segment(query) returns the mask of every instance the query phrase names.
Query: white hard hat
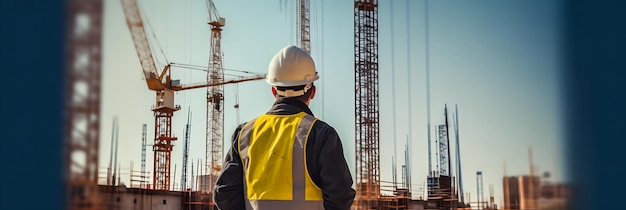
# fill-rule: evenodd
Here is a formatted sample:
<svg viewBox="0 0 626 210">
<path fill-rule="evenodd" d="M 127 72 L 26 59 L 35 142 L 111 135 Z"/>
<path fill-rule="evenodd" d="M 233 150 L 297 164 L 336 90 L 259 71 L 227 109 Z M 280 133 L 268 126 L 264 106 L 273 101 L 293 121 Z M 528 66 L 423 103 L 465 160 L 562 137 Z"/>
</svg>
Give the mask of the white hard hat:
<svg viewBox="0 0 626 210">
<path fill-rule="evenodd" d="M 293 45 L 290 45 L 283 48 L 274 56 L 270 62 L 266 78 L 266 82 L 272 86 L 287 87 L 307 85 L 319 79 L 319 77 L 316 71 L 314 62 L 311 56 L 303 50 Z"/>
</svg>

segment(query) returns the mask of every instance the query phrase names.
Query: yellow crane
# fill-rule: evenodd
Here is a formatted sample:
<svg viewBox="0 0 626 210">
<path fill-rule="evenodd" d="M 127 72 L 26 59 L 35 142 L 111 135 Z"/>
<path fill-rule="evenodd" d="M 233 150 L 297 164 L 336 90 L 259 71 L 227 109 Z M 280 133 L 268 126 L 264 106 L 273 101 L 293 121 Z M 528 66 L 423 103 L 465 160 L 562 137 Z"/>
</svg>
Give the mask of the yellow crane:
<svg viewBox="0 0 626 210">
<path fill-rule="evenodd" d="M 170 190 L 170 173 L 172 144 L 177 138 L 172 135 L 172 119 L 174 112 L 180 110 L 180 106 L 174 105 L 174 92 L 179 91 L 207 87 L 207 158 L 207 166 L 210 175 L 216 175 L 221 168 L 223 137 L 223 85 L 233 83 L 264 79 L 265 75 L 259 75 L 229 80 L 224 80 L 220 43 L 221 37 L 221 29 L 224 25 L 224 18 L 219 17 L 212 2 L 208 0 L 210 20 L 208 24 L 212 26 L 211 51 L 209 58 L 209 66 L 207 70 L 207 79 L 206 83 L 184 85 L 178 80 L 172 80 L 170 68 L 173 64 L 168 62 L 159 73 L 156 67 L 136 0 L 121 0 L 128 26 L 142 67 L 144 78 L 149 89 L 155 91 L 156 95 L 155 106 L 152 110 L 155 117 L 155 134 L 153 148 L 154 153 L 153 184 L 151 188 L 157 190 Z"/>
</svg>

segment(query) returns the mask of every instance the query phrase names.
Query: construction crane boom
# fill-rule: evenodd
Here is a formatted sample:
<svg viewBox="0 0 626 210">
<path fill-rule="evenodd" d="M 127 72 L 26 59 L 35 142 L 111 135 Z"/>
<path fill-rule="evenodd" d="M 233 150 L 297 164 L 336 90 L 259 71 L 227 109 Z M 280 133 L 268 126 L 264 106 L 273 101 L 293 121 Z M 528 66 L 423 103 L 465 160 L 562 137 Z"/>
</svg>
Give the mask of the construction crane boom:
<svg viewBox="0 0 626 210">
<path fill-rule="evenodd" d="M 124 11 L 126 17 L 126 21 L 130 31 L 142 68 L 144 77 L 150 90 L 162 90 L 165 88 L 163 80 L 163 77 L 169 68 L 167 65 L 163 70 L 161 74 L 158 73 L 146 34 L 137 4 L 136 0 L 121 0 Z"/>
<path fill-rule="evenodd" d="M 176 87 L 173 87 L 172 90 L 178 91 L 199 88 L 210 87 L 228 84 L 232 84 L 242 82 L 258 80 L 265 79 L 265 76 L 255 76 L 251 77 L 245 77 L 240 79 L 224 80 L 219 82 L 213 83 L 197 83 L 184 85 Z"/>
</svg>

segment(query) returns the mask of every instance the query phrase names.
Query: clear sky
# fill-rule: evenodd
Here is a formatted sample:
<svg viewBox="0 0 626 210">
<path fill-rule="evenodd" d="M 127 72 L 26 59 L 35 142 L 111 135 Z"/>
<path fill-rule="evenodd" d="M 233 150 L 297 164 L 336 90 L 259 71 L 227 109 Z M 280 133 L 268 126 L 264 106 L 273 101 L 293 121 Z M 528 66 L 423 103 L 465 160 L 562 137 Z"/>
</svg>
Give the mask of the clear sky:
<svg viewBox="0 0 626 210">
<path fill-rule="evenodd" d="M 482 0 L 478 1 L 428 1 L 431 126 L 444 123 L 443 104 L 448 104 L 450 117 L 458 103 L 464 192 L 470 192 L 473 201 L 476 197 L 476 171 L 482 171 L 485 197 L 489 197 L 489 185 L 493 184 L 496 203 L 502 203 L 502 178 L 506 167 L 507 175 L 529 175 L 528 148 L 532 147 L 536 174 L 546 171 L 552 174 L 551 181 L 566 181 L 564 151 L 560 78 L 560 15 L 558 1 L 506 1 Z M 398 140 L 397 153 L 403 155 L 405 141 L 411 130 L 413 188 L 418 189 L 424 184 L 427 174 L 427 147 L 425 3 L 421 0 L 405 0 L 379 1 L 379 45 L 381 180 L 392 181 L 391 158 L 393 154 L 393 137 Z M 100 160 L 101 178 L 109 162 L 112 118 L 119 115 L 119 157 L 123 170 L 128 170 L 131 160 L 136 171 L 140 170 L 142 124 L 148 124 L 148 143 L 154 138 L 154 119 L 151 107 L 154 103 L 155 94 L 147 89 L 136 52 L 119 1 L 105 1 Z M 353 174 L 355 161 L 354 134 L 354 80 L 353 1 L 334 1 L 312 0 L 311 5 L 312 54 L 321 77 L 318 83 L 318 94 L 310 106 L 315 115 L 335 127 L 342 139 L 347 159 Z M 222 49 L 224 53 L 224 68 L 265 73 L 270 59 L 281 47 L 295 43 L 294 1 L 229 1 L 215 0 L 215 5 L 226 22 L 222 36 Z M 208 61 L 210 31 L 205 1 L 139 0 L 150 38 L 157 37 L 160 48 L 151 42 L 162 68 L 165 61 L 206 66 Z M 192 112 L 190 160 L 205 159 L 206 89 L 197 89 L 176 93 L 176 101 L 183 109 L 175 113 L 173 124 L 175 135 L 179 137 L 172 154 L 172 164 L 176 164 L 175 182 L 179 187 L 182 158 L 182 145 L 188 109 Z M 229 140 L 237 124 L 267 111 L 273 102 L 269 85 L 261 80 L 238 84 L 238 93 L 231 84 L 225 87 L 225 149 L 230 146 Z M 205 81 L 204 72 L 173 68 L 173 76 L 184 83 Z M 240 97 L 239 120 L 233 107 L 236 94 Z M 152 150 L 148 147 L 147 170 L 152 171 Z M 128 184 L 128 175 L 123 175 L 121 180 Z M 424 192 L 413 192 L 416 196 Z"/>
</svg>

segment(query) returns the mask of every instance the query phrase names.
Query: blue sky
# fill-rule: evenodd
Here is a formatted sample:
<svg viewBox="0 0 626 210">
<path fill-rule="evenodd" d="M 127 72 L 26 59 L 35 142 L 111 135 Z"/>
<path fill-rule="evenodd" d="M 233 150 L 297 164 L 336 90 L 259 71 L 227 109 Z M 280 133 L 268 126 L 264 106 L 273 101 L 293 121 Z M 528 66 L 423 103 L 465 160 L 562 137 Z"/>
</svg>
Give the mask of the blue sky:
<svg viewBox="0 0 626 210">
<path fill-rule="evenodd" d="M 476 171 L 483 171 L 485 197 L 489 196 L 489 185 L 493 184 L 497 204 L 502 201 L 502 179 L 505 161 L 508 176 L 529 174 L 528 147 L 532 147 L 535 167 L 537 172 L 549 171 L 553 181 L 566 181 L 561 115 L 560 56 L 559 6 L 557 1 L 428 1 L 431 116 L 432 127 L 443 122 L 443 106 L 448 104 L 450 114 L 458 103 L 464 187 L 474 200 L 476 191 Z M 402 154 L 404 142 L 411 129 L 412 149 L 412 169 L 414 189 L 421 187 L 427 175 L 426 66 L 424 1 L 392 0 L 379 2 L 379 19 L 381 180 L 391 181 L 391 161 L 394 133 L 398 143 L 398 153 Z M 113 115 L 118 115 L 120 127 L 119 161 L 125 169 L 132 160 L 135 170 L 139 170 L 141 155 L 141 126 L 148 123 L 148 139 L 153 138 L 154 118 L 150 109 L 154 102 L 154 93 L 148 90 L 142 78 L 141 69 L 119 1 L 105 1 L 100 161 L 101 172 L 108 166 Z M 348 162 L 354 175 L 354 101 L 353 16 L 352 1 L 317 1 L 311 1 L 311 15 L 312 55 L 322 78 L 317 82 L 318 94 L 310 106 L 316 116 L 334 126 L 342 139 Z M 216 1 L 215 4 L 221 16 L 227 18 L 222 37 L 225 68 L 265 73 L 269 60 L 283 46 L 295 43 L 295 23 L 293 19 L 293 2 L 277 1 Z M 168 61 L 207 66 L 210 32 L 207 22 L 207 10 L 205 1 L 138 0 L 151 28 L 149 36 L 155 35 Z M 269 86 L 263 81 L 240 83 L 236 94 L 233 85 L 225 86 L 225 149 L 230 145 L 229 139 L 238 122 L 250 119 L 268 110 L 273 101 Z M 205 159 L 205 89 L 177 92 L 175 102 L 184 108 L 174 115 L 173 129 L 179 140 L 174 148 L 172 163 L 177 165 L 176 184 L 180 180 L 183 129 L 187 120 L 187 110 L 190 106 L 193 114 L 190 160 Z M 206 76 L 201 72 L 174 68 L 172 77 L 181 79 L 183 83 L 204 81 Z M 240 119 L 236 119 L 234 106 L 235 94 L 239 95 Z M 147 169 L 152 170 L 152 150 L 148 148 Z M 407 70 L 408 62 L 411 67 L 410 78 Z"/>
</svg>

